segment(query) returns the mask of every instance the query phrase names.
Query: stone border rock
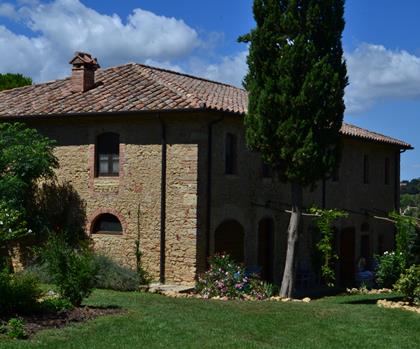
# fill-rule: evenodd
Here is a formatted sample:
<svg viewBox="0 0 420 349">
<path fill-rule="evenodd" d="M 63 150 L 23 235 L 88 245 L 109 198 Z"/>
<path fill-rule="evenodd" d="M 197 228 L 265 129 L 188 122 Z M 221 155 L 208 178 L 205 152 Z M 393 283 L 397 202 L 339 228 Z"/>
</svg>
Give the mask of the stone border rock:
<svg viewBox="0 0 420 349">
<path fill-rule="evenodd" d="M 406 302 L 400 301 L 396 302 L 385 300 L 378 300 L 377 302 L 377 306 L 385 308 L 400 309 L 415 312 L 419 314 L 420 314 L 420 306 L 413 305 L 408 302 Z"/>
<path fill-rule="evenodd" d="M 166 290 L 161 290 L 158 292 L 154 292 L 168 297 L 177 298 L 191 298 L 211 300 L 229 301 L 230 299 L 227 297 L 222 297 L 218 296 L 210 298 L 207 298 L 199 294 L 191 292 L 180 292 L 173 290 L 164 291 Z M 294 302 L 310 303 L 312 298 L 307 297 L 300 299 L 285 298 L 278 296 L 274 296 L 266 299 L 260 300 L 256 298 L 244 294 L 242 301 L 261 301 Z"/>
<path fill-rule="evenodd" d="M 392 289 L 385 288 L 379 289 L 373 289 L 369 290 L 366 288 L 362 288 L 364 287 L 360 288 L 348 288 L 346 289 L 346 293 L 350 295 L 374 295 L 391 293 L 392 291 Z"/>
</svg>

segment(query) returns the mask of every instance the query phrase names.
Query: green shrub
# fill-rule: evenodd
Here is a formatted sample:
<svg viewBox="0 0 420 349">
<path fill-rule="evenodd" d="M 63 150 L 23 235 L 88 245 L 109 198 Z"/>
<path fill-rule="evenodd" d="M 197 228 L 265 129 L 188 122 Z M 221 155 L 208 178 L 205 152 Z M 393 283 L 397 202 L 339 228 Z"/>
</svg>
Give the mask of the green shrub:
<svg viewBox="0 0 420 349">
<path fill-rule="evenodd" d="M 270 285 L 263 282 L 255 275 L 249 276 L 246 273 L 244 268 L 238 265 L 227 255 L 216 255 L 210 259 L 210 269 L 202 275 L 200 276 L 196 286 L 196 291 L 206 298 L 218 297 L 226 297 L 230 299 L 241 299 L 250 296 L 259 299 L 264 299 L 269 297 L 273 294 L 273 289 Z"/>
<path fill-rule="evenodd" d="M 96 288 L 109 289 L 121 291 L 133 291 L 138 290 L 139 286 L 139 278 L 137 272 L 128 268 L 122 266 L 118 264 L 109 258 L 105 256 L 101 255 L 95 255 L 95 262 L 97 266 L 97 273 L 95 286 Z"/>
<path fill-rule="evenodd" d="M 38 300 L 42 293 L 39 287 L 39 281 L 35 276 L 26 273 L 16 274 L 10 274 L 7 270 L 3 270 L 0 274 L 0 314 L 23 313 L 29 312 L 36 308 Z"/>
<path fill-rule="evenodd" d="M 395 290 L 402 293 L 406 298 L 412 302 L 420 303 L 420 265 L 413 265 L 402 274 L 400 278 L 397 282 L 395 286 Z"/>
<path fill-rule="evenodd" d="M 70 301 L 64 298 L 46 298 L 41 302 L 40 307 L 42 312 L 48 312 L 55 313 L 73 309 L 74 307 Z"/>
<path fill-rule="evenodd" d="M 378 286 L 388 288 L 392 288 L 399 278 L 404 269 L 405 259 L 402 253 L 388 252 L 387 251 L 381 256 L 376 257 L 378 265 L 376 272 L 376 279 Z"/>
<path fill-rule="evenodd" d="M 23 320 L 19 318 L 12 318 L 8 321 L 7 328 L 7 334 L 10 338 L 15 339 L 25 339 L 28 337 L 25 328 Z"/>
<path fill-rule="evenodd" d="M 51 284 L 53 283 L 53 279 L 50 274 L 48 265 L 46 262 L 42 262 L 38 261 L 39 262 L 30 265 L 26 267 L 23 273 L 27 274 L 28 273 L 33 275 L 37 277 L 41 283 L 47 284 Z"/>
<path fill-rule="evenodd" d="M 79 250 L 73 249 L 65 242 L 63 238 L 57 235 L 52 235 L 42 250 L 41 254 L 44 261 L 48 266 L 48 270 L 62 297 L 68 299 L 73 305 L 78 306 L 81 304 L 82 300 L 90 295 L 95 284 L 95 278 L 97 271 L 97 267 L 94 260 L 92 251 L 86 248 Z"/>
</svg>

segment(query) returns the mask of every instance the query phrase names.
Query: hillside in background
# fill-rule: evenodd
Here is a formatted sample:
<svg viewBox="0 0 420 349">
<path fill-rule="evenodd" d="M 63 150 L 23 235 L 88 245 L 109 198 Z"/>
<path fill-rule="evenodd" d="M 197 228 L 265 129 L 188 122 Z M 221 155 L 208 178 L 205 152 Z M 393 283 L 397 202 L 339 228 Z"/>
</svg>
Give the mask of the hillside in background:
<svg viewBox="0 0 420 349">
<path fill-rule="evenodd" d="M 401 209 L 404 214 L 420 218 L 420 178 L 409 181 L 402 181 L 400 187 L 401 198 L 400 201 Z"/>
</svg>

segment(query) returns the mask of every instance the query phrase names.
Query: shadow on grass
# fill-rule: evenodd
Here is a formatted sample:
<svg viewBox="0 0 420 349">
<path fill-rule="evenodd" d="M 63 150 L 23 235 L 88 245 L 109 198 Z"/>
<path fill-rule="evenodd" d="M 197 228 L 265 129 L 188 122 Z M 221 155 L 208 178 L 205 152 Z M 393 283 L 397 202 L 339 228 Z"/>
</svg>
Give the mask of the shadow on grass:
<svg viewBox="0 0 420 349">
<path fill-rule="evenodd" d="M 370 296 L 369 298 L 365 298 L 353 300 L 345 301 L 341 303 L 343 304 L 362 305 L 362 304 L 367 305 L 375 305 L 379 299 L 384 299 L 384 300 L 397 302 L 403 300 L 403 297 L 395 295 L 382 295 L 378 294 L 380 295 L 374 295 L 375 297 Z M 363 297 L 363 295 L 359 295 L 359 297 Z"/>
<path fill-rule="evenodd" d="M 309 289 L 303 290 L 301 289 L 296 291 L 295 298 L 300 298 L 309 297 L 314 300 L 317 299 L 321 299 L 325 297 L 331 297 L 336 296 L 343 295 L 345 291 L 345 288 L 339 287 L 330 288 L 330 287 L 325 286 L 323 287 L 318 287 L 313 289 Z"/>
</svg>

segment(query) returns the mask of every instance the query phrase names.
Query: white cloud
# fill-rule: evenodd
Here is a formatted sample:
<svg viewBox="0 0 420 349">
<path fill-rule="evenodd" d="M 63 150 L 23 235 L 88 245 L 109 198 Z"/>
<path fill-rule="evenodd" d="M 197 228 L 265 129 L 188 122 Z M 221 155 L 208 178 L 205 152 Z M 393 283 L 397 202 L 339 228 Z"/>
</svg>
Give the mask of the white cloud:
<svg viewBox="0 0 420 349">
<path fill-rule="evenodd" d="M 350 84 L 347 88 L 346 93 L 346 104 L 348 113 L 357 113 L 365 110 L 371 107 L 375 104 L 386 99 L 420 99 L 420 57 L 411 54 L 403 50 L 390 50 L 381 45 L 374 45 L 365 43 L 361 45 L 353 52 L 346 54 L 349 79 Z"/>
<path fill-rule="evenodd" d="M 16 14 L 15 7 L 10 3 L 1 3 L 0 6 L 0 17 L 4 17 L 11 18 L 13 19 L 17 17 L 17 12 Z"/>
<path fill-rule="evenodd" d="M 125 22 L 116 14 L 111 16 L 105 15 L 85 6 L 78 0 L 57 0 L 44 4 L 35 1 L 24 1 L 24 4 L 10 12 L 29 28 L 34 33 L 33 37 L 18 35 L 4 27 L 0 27 L 0 50 L 2 57 L 0 64 L 0 72 L 19 72 L 33 77 L 36 82 L 68 75 L 69 68 L 67 63 L 75 51 L 86 51 L 94 54 L 103 66 L 107 66 L 125 63 L 129 61 L 144 61 L 148 59 L 160 62 L 165 62 L 188 55 L 192 50 L 200 45 L 200 40 L 196 31 L 181 20 L 162 16 L 140 9 L 135 9 Z M 5 6 L 2 11 L 6 13 Z"/>
<path fill-rule="evenodd" d="M 192 59 L 190 63 L 190 70 L 192 74 L 204 77 L 212 80 L 224 82 L 238 87 L 242 87 L 242 82 L 244 77 L 247 72 L 248 68 L 246 60 L 249 51 L 243 51 L 236 54 L 222 58 L 219 62 L 212 64 L 208 64 L 204 61 Z"/>
<path fill-rule="evenodd" d="M 177 72 L 181 73 L 185 73 L 184 69 L 179 65 L 171 63 L 170 61 L 156 61 L 152 59 L 146 59 L 145 64 L 154 67 L 156 67 Z"/>
</svg>

